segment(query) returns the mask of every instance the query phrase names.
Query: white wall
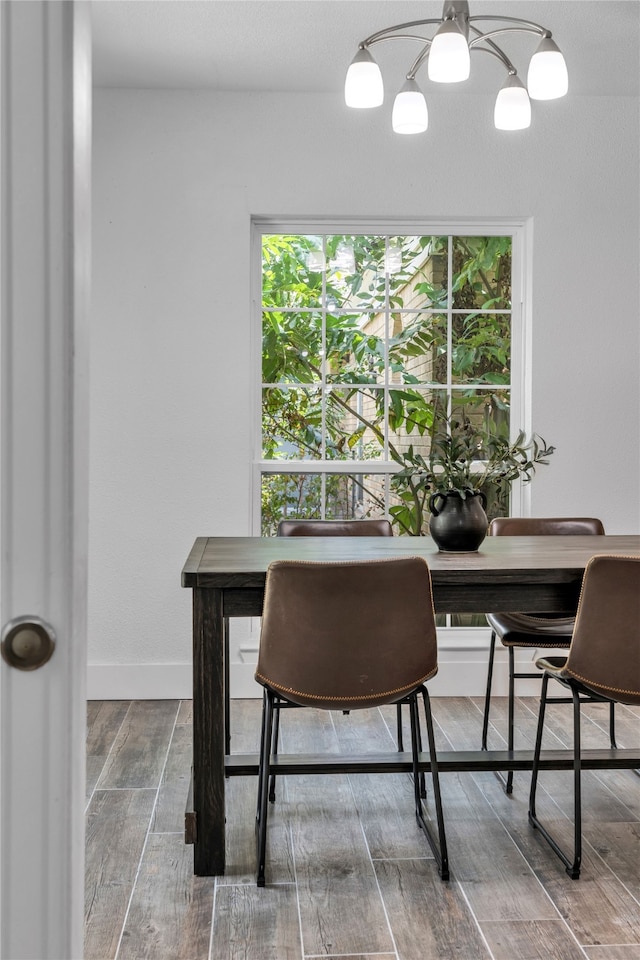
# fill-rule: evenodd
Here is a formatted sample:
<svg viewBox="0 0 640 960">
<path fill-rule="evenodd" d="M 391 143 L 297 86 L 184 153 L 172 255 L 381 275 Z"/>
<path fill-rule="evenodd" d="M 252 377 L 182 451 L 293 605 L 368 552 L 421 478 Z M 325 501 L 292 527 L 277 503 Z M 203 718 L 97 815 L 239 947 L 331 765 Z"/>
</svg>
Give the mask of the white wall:
<svg viewBox="0 0 640 960">
<path fill-rule="evenodd" d="M 251 394 L 250 369 L 250 215 L 418 217 L 533 217 L 533 428 L 558 447 L 550 466 L 538 472 L 532 486 L 532 513 L 539 515 L 599 515 L 610 533 L 640 532 L 639 375 L 638 99 L 575 98 L 535 105 L 531 130 L 510 135 L 493 130 L 491 99 L 446 92 L 430 109 L 430 131 L 420 138 L 391 135 L 388 111 L 350 111 L 331 97 L 98 89 L 94 96 L 94 289 L 91 390 L 90 696 L 188 696 L 190 671 L 190 594 L 180 588 L 180 570 L 196 535 L 247 535 L 250 531 Z"/>
</svg>

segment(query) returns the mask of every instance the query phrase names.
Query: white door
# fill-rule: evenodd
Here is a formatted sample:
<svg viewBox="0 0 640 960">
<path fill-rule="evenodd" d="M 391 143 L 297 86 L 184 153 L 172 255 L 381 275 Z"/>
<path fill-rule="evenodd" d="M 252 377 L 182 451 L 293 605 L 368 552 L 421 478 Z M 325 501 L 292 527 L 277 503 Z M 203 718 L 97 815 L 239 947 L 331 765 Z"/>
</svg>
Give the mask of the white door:
<svg viewBox="0 0 640 960">
<path fill-rule="evenodd" d="M 85 3 L 4 1 L 1 9 L 2 153 L 2 308 L 0 354 L 1 400 L 1 622 L 4 628 L 16 617 L 37 617 L 51 625 L 57 638 L 52 658 L 37 670 L 23 671 L 1 659 L 0 762 L 0 957 L 4 960 L 78 960 L 82 957 L 84 776 L 88 461 L 88 348 L 90 133 L 91 89 L 89 11 Z M 25 650 L 18 645 L 17 663 L 23 663 Z M 29 642 L 35 634 L 23 632 L 20 638 Z"/>
</svg>

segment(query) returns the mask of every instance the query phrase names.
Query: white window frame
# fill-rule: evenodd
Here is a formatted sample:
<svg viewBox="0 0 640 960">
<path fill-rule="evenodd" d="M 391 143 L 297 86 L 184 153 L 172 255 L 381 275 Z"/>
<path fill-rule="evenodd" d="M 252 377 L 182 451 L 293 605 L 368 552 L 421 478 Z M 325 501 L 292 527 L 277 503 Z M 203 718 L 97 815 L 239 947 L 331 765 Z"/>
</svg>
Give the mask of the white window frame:
<svg viewBox="0 0 640 960">
<path fill-rule="evenodd" d="M 273 461 L 262 460 L 262 238 L 264 234 L 409 235 L 432 236 L 482 236 L 489 235 L 512 236 L 512 291 L 510 423 L 511 435 L 514 440 L 520 428 L 531 435 L 531 323 L 532 301 L 531 293 L 532 221 L 524 218 L 442 219 L 423 218 L 407 220 L 344 218 L 339 219 L 255 217 L 252 221 L 252 329 L 251 362 L 253 391 L 252 404 L 252 447 L 253 451 L 251 517 L 252 535 L 261 536 L 261 477 L 264 472 L 330 474 L 354 473 L 354 461 L 279 461 L 275 470 Z M 530 512 L 530 485 L 517 480 L 512 486 L 510 514 L 516 516 L 527 516 Z M 390 460 L 358 461 L 358 473 L 391 473 L 401 468 Z"/>
</svg>

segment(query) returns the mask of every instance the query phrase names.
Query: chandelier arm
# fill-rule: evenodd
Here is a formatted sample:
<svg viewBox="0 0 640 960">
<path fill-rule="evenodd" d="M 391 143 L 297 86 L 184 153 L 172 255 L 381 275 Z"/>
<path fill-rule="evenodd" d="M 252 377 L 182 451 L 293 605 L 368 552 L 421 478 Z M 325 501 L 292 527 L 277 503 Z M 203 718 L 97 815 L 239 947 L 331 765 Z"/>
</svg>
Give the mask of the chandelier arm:
<svg viewBox="0 0 640 960">
<path fill-rule="evenodd" d="M 475 33 L 479 35 L 469 43 L 469 48 L 475 50 L 485 50 L 485 52 L 492 52 L 497 58 L 501 60 L 503 64 L 511 75 L 517 74 L 516 68 L 501 48 L 491 40 L 489 34 L 484 34 L 476 27 L 471 24 L 470 28 Z M 474 45 L 483 41 L 486 41 L 488 47 L 482 47 Z"/>
<path fill-rule="evenodd" d="M 406 79 L 415 79 L 417 72 L 426 60 L 428 56 L 432 41 L 425 41 L 425 45 L 423 49 L 411 65 L 406 75 Z"/>
<path fill-rule="evenodd" d="M 475 52 L 484 52 L 493 56 L 500 61 L 507 70 L 510 76 L 517 76 L 517 70 L 510 60 L 503 53 L 498 47 L 494 48 L 478 46 L 473 48 Z"/>
<path fill-rule="evenodd" d="M 546 35 L 551 36 L 551 32 L 545 27 L 535 22 L 513 17 L 493 15 L 478 15 L 469 17 L 469 22 L 476 21 L 497 21 L 521 24 L 520 29 L 526 30 L 528 28 L 532 28 L 541 35 Z"/>
<path fill-rule="evenodd" d="M 366 49 L 374 44 L 390 40 L 415 40 L 427 45 L 430 46 L 433 40 L 423 36 L 410 34 L 400 34 L 398 35 L 381 36 L 369 43 L 369 41 L 364 41 L 359 45 L 359 49 Z"/>
<path fill-rule="evenodd" d="M 477 31 L 479 35 L 469 44 L 470 48 L 483 40 L 488 40 L 493 37 L 509 33 L 532 33 L 538 36 L 547 37 L 552 35 L 548 31 L 544 31 L 541 33 L 537 30 L 527 28 L 515 27 L 498 29 L 485 33 Z M 475 32 L 478 28 L 472 27 Z"/>
<path fill-rule="evenodd" d="M 417 35 L 406 34 L 402 35 L 394 35 L 380 36 L 376 39 L 372 40 L 371 44 L 382 42 L 386 40 L 393 40 L 397 39 L 408 40 L 415 40 L 423 43 L 423 49 L 413 62 L 406 74 L 406 79 L 415 79 L 416 74 L 420 67 L 426 59 L 432 43 L 432 39 Z M 367 41 L 362 41 L 365 46 Z"/>
<path fill-rule="evenodd" d="M 426 19 L 407 22 L 383 29 L 369 36 L 359 44 L 359 48 L 366 48 L 372 44 L 384 39 L 415 39 L 415 37 L 393 37 L 395 31 L 434 24 L 441 24 L 442 20 L 440 17 L 436 19 Z M 421 37 L 423 43 L 427 38 Z"/>
</svg>

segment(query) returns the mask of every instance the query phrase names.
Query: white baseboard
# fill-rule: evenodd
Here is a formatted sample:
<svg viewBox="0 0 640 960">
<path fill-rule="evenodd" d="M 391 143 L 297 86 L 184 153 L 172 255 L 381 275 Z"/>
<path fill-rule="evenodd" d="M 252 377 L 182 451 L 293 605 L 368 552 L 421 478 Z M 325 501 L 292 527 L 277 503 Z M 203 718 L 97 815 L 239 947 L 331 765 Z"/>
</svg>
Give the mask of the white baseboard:
<svg viewBox="0 0 640 960">
<path fill-rule="evenodd" d="M 465 660 L 460 657 L 448 660 L 440 659 L 438 674 L 427 684 L 430 695 L 434 697 L 450 697 L 454 696 L 483 697 L 486 689 L 487 669 L 486 657 L 483 663 L 476 660 Z M 250 699 L 262 696 L 262 689 L 254 680 L 255 667 L 248 664 L 231 664 L 231 679 L 232 697 L 239 699 Z M 507 662 L 496 659 L 493 678 L 492 691 L 493 696 L 506 696 L 508 691 L 508 681 Z M 535 696 L 540 694 L 540 683 L 535 680 L 517 680 L 516 692 L 518 696 Z"/>
<path fill-rule="evenodd" d="M 190 699 L 192 692 L 192 668 L 190 663 L 172 663 L 168 664 L 88 664 L 88 699 L 102 700 L 123 699 Z M 486 688 L 487 647 L 480 639 L 469 636 L 467 641 L 444 645 L 439 652 L 439 670 L 437 676 L 429 682 L 429 691 L 434 696 L 483 696 Z M 261 697 L 261 688 L 254 680 L 255 664 L 250 662 L 232 662 L 230 666 L 231 696 L 236 699 L 248 699 Z M 507 671 L 506 650 L 497 648 L 492 693 L 498 696 L 507 696 Z M 539 694 L 539 683 L 534 680 L 518 680 L 516 693 L 521 696 L 533 696 Z M 517 662 L 524 667 L 543 651 L 517 651 Z"/>
<path fill-rule="evenodd" d="M 192 699 L 192 663 L 150 664 L 89 664 L 87 673 L 87 695 L 89 700 Z"/>
<path fill-rule="evenodd" d="M 437 697 L 464 696 L 480 697 L 485 695 L 490 632 L 489 628 L 449 628 L 440 633 L 438 641 L 438 674 L 428 684 L 430 694 Z M 263 696 L 261 689 L 254 679 L 255 664 L 257 657 L 257 637 L 252 636 L 239 646 L 238 651 L 241 662 L 232 662 L 230 670 L 232 698 L 247 699 Z M 494 696 L 506 696 L 508 692 L 507 650 L 499 644 L 496 649 L 492 690 Z M 542 650 L 516 650 L 516 661 L 518 668 L 533 672 L 535 659 L 542 654 Z M 516 692 L 520 696 L 539 696 L 540 685 L 537 680 L 517 680 Z"/>
</svg>

